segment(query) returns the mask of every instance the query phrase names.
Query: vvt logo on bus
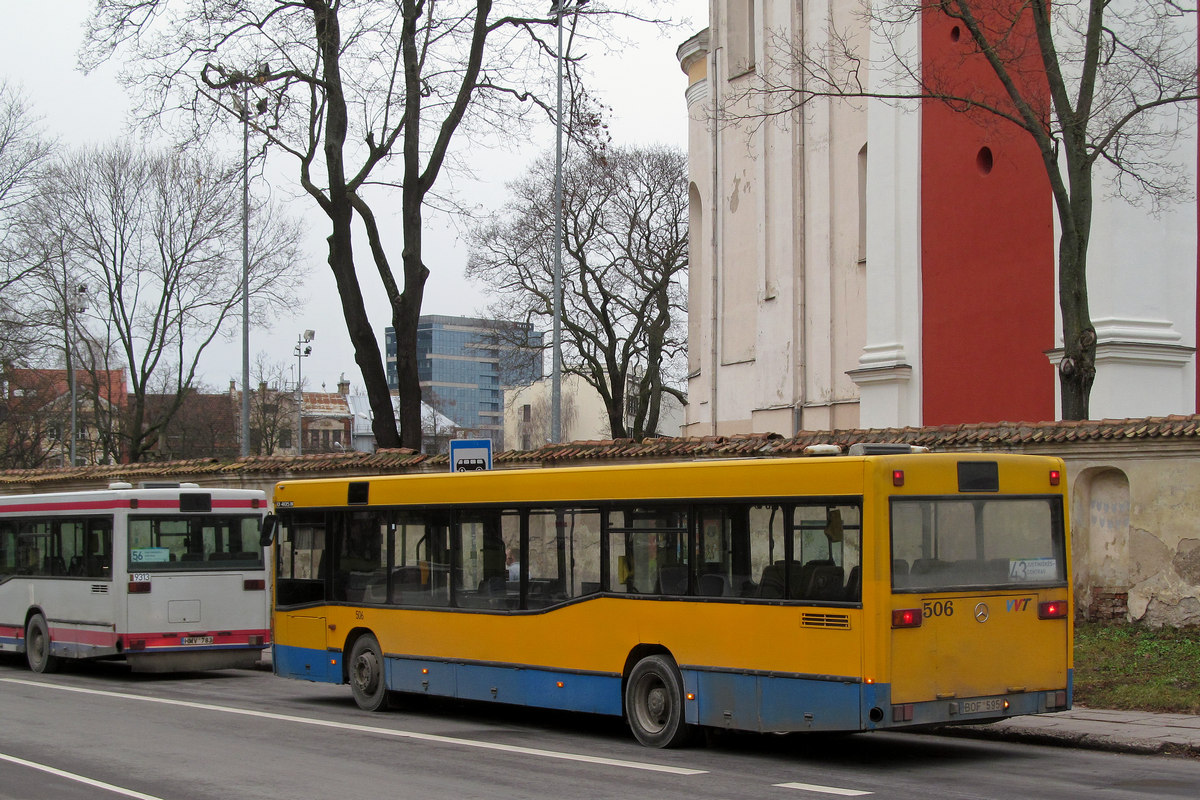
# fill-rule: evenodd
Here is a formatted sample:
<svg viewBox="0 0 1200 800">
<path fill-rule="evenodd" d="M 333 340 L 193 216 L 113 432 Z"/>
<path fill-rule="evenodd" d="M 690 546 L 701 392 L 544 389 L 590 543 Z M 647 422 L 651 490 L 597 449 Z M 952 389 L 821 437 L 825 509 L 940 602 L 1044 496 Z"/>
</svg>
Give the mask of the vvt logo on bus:
<svg viewBox="0 0 1200 800">
<path fill-rule="evenodd" d="M 1019 598 L 1017 599 L 1010 599 L 1006 601 L 1006 612 L 1022 612 L 1028 610 L 1028 609 L 1033 598 Z"/>
</svg>

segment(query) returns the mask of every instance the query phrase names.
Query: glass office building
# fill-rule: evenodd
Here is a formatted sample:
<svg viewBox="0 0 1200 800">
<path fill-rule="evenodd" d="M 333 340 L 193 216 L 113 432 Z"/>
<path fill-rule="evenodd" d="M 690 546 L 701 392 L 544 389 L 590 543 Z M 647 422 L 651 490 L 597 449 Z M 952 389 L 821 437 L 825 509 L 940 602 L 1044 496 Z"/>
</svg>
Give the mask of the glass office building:
<svg viewBox="0 0 1200 800">
<path fill-rule="evenodd" d="M 475 437 L 491 439 L 497 449 L 503 448 L 503 388 L 527 385 L 543 377 L 543 334 L 532 330 L 531 326 L 473 318 L 430 315 L 419 317 L 417 336 L 418 373 L 424 401 Z M 396 370 L 396 340 L 394 328 L 386 329 L 387 366 L 389 386 L 393 389 L 399 388 Z"/>
</svg>

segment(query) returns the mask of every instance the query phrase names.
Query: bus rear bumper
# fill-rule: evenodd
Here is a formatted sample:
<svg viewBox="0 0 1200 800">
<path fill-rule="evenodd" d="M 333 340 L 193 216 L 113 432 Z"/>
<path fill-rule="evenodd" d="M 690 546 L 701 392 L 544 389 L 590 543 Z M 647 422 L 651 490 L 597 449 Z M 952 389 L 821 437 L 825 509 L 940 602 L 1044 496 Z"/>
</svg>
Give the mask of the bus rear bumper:
<svg viewBox="0 0 1200 800">
<path fill-rule="evenodd" d="M 889 729 L 963 724 L 985 724 L 1019 716 L 1053 713 L 1069 710 L 1072 703 L 1072 687 L 1069 681 L 1067 686 L 1059 689 L 1013 692 L 997 695 L 964 698 L 952 697 L 923 702 L 890 704 L 873 708 L 872 719 L 880 718 L 874 729 Z"/>
</svg>

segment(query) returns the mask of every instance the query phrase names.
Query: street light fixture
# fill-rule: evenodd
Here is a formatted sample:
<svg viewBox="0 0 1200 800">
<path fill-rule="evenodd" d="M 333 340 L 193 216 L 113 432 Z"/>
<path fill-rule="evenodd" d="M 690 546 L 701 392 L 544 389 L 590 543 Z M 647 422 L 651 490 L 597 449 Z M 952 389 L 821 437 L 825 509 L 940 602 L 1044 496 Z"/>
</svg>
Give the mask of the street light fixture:
<svg viewBox="0 0 1200 800">
<path fill-rule="evenodd" d="M 315 338 L 315 331 L 311 329 L 305 331 L 298 338 L 297 344 L 293 350 L 297 358 L 297 376 L 296 389 L 297 411 L 297 428 L 296 451 L 298 456 L 302 454 L 302 421 L 303 403 L 302 380 L 302 359 L 311 355 L 312 347 L 309 343 Z"/>
</svg>

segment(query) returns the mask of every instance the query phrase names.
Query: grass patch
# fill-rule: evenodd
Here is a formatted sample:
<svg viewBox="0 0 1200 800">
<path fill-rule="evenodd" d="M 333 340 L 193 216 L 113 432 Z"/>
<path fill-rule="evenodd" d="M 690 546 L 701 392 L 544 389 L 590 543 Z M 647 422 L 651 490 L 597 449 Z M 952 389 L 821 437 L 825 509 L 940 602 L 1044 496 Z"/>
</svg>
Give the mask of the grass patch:
<svg viewBox="0 0 1200 800">
<path fill-rule="evenodd" d="M 1162 712 L 1200 714 L 1200 627 L 1181 628 L 1153 628 L 1139 625 L 1115 623 L 1077 623 L 1075 633 L 1074 701 L 1087 707 Z"/>
</svg>

